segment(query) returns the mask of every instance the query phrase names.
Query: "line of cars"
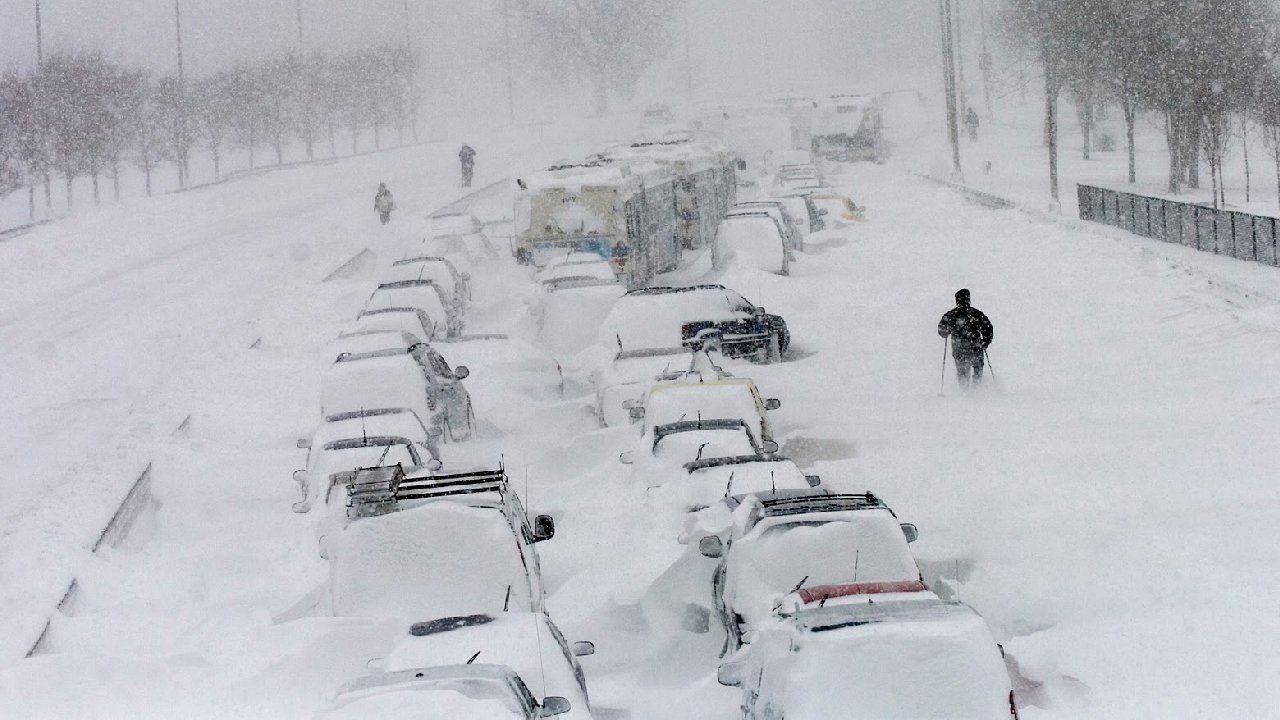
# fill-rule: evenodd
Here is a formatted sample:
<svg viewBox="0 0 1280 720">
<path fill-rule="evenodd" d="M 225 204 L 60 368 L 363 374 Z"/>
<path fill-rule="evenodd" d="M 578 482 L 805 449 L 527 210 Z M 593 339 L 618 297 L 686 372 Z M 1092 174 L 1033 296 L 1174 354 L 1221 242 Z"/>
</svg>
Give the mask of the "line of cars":
<svg viewBox="0 0 1280 720">
<path fill-rule="evenodd" d="M 489 246 L 474 218 L 451 217 L 431 221 L 437 232 L 392 263 L 358 315 L 325 350 L 321 390 L 321 420 L 312 435 L 297 442 L 307 450 L 307 467 L 294 473 L 301 495 L 293 511 L 310 514 L 321 556 L 329 562 L 329 578 L 315 611 L 342 617 L 393 619 L 403 630 L 383 657 L 367 659 L 370 672 L 343 685 L 317 717 L 329 720 L 382 717 L 515 719 L 592 717 L 580 657 L 595 652 L 591 642 L 569 642 L 546 613 L 537 544 L 556 536 L 553 517 L 528 514 L 502 468 L 445 472 L 439 445 L 471 439 L 477 425 L 463 366 L 451 367 L 438 348 L 460 339 L 472 298 L 471 277 L 440 252 L 442 248 Z"/>
</svg>

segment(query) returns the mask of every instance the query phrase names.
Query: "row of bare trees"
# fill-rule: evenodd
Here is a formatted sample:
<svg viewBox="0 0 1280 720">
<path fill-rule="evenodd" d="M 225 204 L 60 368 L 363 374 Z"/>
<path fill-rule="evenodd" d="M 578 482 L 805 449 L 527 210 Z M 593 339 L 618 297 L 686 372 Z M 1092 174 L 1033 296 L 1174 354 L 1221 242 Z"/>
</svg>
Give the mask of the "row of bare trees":
<svg viewBox="0 0 1280 720">
<path fill-rule="evenodd" d="M 1201 160 L 1209 166 L 1215 204 L 1225 199 L 1220 177 L 1225 153 L 1235 128 L 1244 137 L 1250 124 L 1260 125 L 1271 142 L 1280 183 L 1280 70 L 1274 59 L 1278 50 L 1276 13 L 1268 0 L 1007 0 L 1004 16 L 1006 30 L 1014 48 L 1029 55 L 1043 70 L 1045 91 L 1045 130 L 1050 152 L 1050 188 L 1057 201 L 1058 98 L 1065 92 L 1072 98 L 1079 114 L 1086 160 L 1091 147 L 1095 108 L 1107 102 L 1122 108 L 1126 126 L 1130 183 L 1136 182 L 1135 126 L 1140 113 L 1158 114 L 1163 122 L 1169 151 L 1168 191 L 1200 187 Z"/>
<path fill-rule="evenodd" d="M 360 135 L 372 131 L 375 149 L 384 145 L 384 133 L 394 131 L 400 144 L 416 137 L 414 77 L 419 65 L 418 57 L 402 46 L 388 46 L 342 54 L 289 55 L 254 64 L 243 64 L 185 82 L 173 76 L 153 77 L 145 71 L 116 64 L 99 53 L 51 55 L 32 73 L 0 75 L 0 197 L 27 187 L 31 217 L 35 217 L 37 188 L 42 185 L 46 207 L 52 206 L 51 178 L 62 178 L 70 207 L 74 180 L 91 177 L 94 203 L 100 200 L 100 179 L 109 177 L 115 198 L 119 200 L 121 167 L 134 165 L 144 174 L 147 194 L 152 192 L 152 172 L 167 164 L 176 167 L 181 188 L 191 184 L 190 159 L 193 150 L 207 151 L 213 163 L 213 181 L 222 177 L 224 156 L 230 149 L 246 150 L 250 169 L 260 164 L 260 151 L 267 150 L 276 164 L 284 163 L 286 147 L 296 143 L 304 148 L 307 159 L 314 159 L 317 145 L 326 145 L 329 155 L 339 154 L 338 137 L 341 130 L 352 154 L 360 152 Z"/>
</svg>

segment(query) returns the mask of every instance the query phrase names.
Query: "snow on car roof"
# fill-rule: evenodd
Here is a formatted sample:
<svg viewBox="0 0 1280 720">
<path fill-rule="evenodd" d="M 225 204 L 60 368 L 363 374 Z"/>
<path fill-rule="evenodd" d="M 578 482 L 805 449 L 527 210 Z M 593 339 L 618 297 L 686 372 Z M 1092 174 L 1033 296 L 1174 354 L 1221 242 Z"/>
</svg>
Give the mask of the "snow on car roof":
<svg viewBox="0 0 1280 720">
<path fill-rule="evenodd" d="M 334 421 L 325 422 L 317 431 L 313 446 L 324 447 L 329 443 L 338 440 L 379 436 L 389 436 L 421 441 L 425 441 L 426 433 L 423 424 L 412 411 L 406 410 L 399 412 L 351 418 Z"/>
<path fill-rule="evenodd" d="M 371 295 L 367 302 L 367 309 L 408 306 L 421 309 L 438 322 L 443 322 L 447 315 L 443 302 L 444 294 L 436 283 L 426 280 L 402 280 L 380 285 Z"/>
<path fill-rule="evenodd" d="M 478 613 L 502 613 L 504 608 L 531 609 L 536 603 L 512 529 L 502 508 L 452 500 L 434 500 L 396 512 L 349 523 L 336 540 L 337 552 L 331 553 L 332 598 L 335 615 L 399 618 L 409 623 L 424 619 Z"/>
<path fill-rule="evenodd" d="M 723 380 L 701 383 L 675 382 L 654 384 L 644 402 L 646 424 L 652 427 L 687 420 L 706 420 L 726 418 L 743 420 L 759 443 L 760 439 L 760 421 L 764 410 L 757 403 L 753 384 L 748 378 L 728 378 Z"/>
<path fill-rule="evenodd" d="M 525 181 L 526 191 L 562 190 L 575 193 L 580 192 L 586 187 L 617 187 L 629 190 L 638 189 L 641 181 L 626 165 L 599 161 L 587 163 L 556 166 L 530 175 Z"/>
<path fill-rule="evenodd" d="M 365 720 L 372 717 L 392 717 L 407 720 L 455 720 L 460 717 L 482 720 L 507 720 L 528 717 L 526 705 L 531 705 L 531 698 L 518 696 L 516 689 L 524 686 L 511 668 L 490 664 L 460 664 L 419 668 L 393 672 L 381 672 L 359 678 L 344 685 L 328 710 L 317 715 L 322 720 Z"/>
<path fill-rule="evenodd" d="M 682 344 L 681 327 L 686 323 L 696 321 L 721 321 L 742 317 L 743 311 L 735 309 L 731 303 L 732 292 L 716 286 L 701 286 L 687 289 L 655 288 L 630 292 L 618 300 L 602 325 L 598 341 L 605 346 L 617 348 L 620 337 L 622 350 L 634 348 L 673 347 Z"/>
<path fill-rule="evenodd" d="M 408 406 L 424 419 L 430 415 L 426 405 L 426 381 L 418 363 L 406 350 L 387 355 L 352 356 L 343 362 L 336 362 L 329 366 L 322 376 L 322 411 L 325 415 L 371 407 Z"/>
<path fill-rule="evenodd" d="M 355 356 L 389 350 L 403 351 L 420 340 L 404 332 L 391 330 L 363 330 L 340 335 L 326 347 L 324 357 L 331 359 L 347 354 Z"/>
</svg>

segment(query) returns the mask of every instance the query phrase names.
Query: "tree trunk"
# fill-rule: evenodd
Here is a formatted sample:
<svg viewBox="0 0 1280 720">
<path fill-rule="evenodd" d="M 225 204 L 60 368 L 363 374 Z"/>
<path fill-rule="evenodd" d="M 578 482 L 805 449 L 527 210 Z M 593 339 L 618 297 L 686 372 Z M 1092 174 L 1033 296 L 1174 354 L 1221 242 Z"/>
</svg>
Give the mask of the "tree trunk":
<svg viewBox="0 0 1280 720">
<path fill-rule="evenodd" d="M 36 186 L 33 183 L 28 186 L 29 214 L 29 219 L 34 224 L 36 216 L 35 190 Z"/>
<path fill-rule="evenodd" d="M 152 196 L 152 164 L 149 158 L 144 161 L 145 190 L 148 197 Z"/>
<path fill-rule="evenodd" d="M 46 210 L 49 215 L 52 215 L 52 206 L 51 173 L 46 169 L 43 176 L 44 182 L 44 195 Z"/>
<path fill-rule="evenodd" d="M 281 137 L 277 135 L 274 142 L 274 147 L 277 159 L 277 165 L 283 165 L 283 146 Z"/>
<path fill-rule="evenodd" d="M 1179 192 L 1181 183 L 1182 175 L 1181 159 L 1182 153 L 1181 129 L 1176 113 L 1171 111 L 1166 113 L 1166 137 L 1168 149 L 1169 163 L 1168 192 L 1175 194 Z"/>
<path fill-rule="evenodd" d="M 1248 149 L 1248 141 L 1247 132 L 1248 128 L 1247 121 L 1247 116 L 1242 114 L 1241 119 L 1241 141 L 1243 153 L 1243 158 L 1245 170 L 1245 185 L 1246 203 L 1251 203 L 1251 174 L 1250 161 Z"/>
<path fill-rule="evenodd" d="M 1077 115 L 1079 120 L 1083 143 L 1082 156 L 1083 160 L 1090 160 L 1091 156 L 1093 121 L 1093 111 L 1090 94 L 1082 93 L 1076 97 L 1077 107 Z"/>
<path fill-rule="evenodd" d="M 120 200 L 120 186 L 119 182 L 120 170 L 119 158 L 112 159 L 112 174 L 111 172 L 113 187 L 113 200 L 118 203 Z"/>
<path fill-rule="evenodd" d="M 73 184 L 74 176 L 71 170 L 64 170 L 67 205 L 68 212 L 73 208 Z"/>
<path fill-rule="evenodd" d="M 1055 207 L 1060 203 L 1059 195 L 1058 168 L 1058 132 L 1057 103 L 1059 91 L 1057 73 L 1046 53 L 1044 57 L 1045 63 L 1045 126 L 1049 157 L 1049 177 L 1051 201 Z"/>
<path fill-rule="evenodd" d="M 95 206 L 100 205 L 99 174 L 99 172 L 95 169 L 91 174 L 92 181 L 93 201 Z"/>
<path fill-rule="evenodd" d="M 336 157 L 336 123 L 331 120 L 328 124 L 328 129 L 330 152 L 331 157 Z"/>
<path fill-rule="evenodd" d="M 215 181 L 220 180 L 221 178 L 220 165 L 220 148 L 218 143 L 213 143 L 210 148 L 214 167 L 215 177 Z"/>
<path fill-rule="evenodd" d="M 249 163 L 250 169 L 255 169 L 255 157 L 256 135 L 256 128 L 251 128 L 248 146 L 249 154 Z"/>
<path fill-rule="evenodd" d="M 1136 107 L 1134 101 L 1130 98 L 1126 98 L 1123 103 L 1123 109 L 1126 126 L 1127 152 L 1128 158 L 1128 181 L 1131 185 L 1136 183 L 1136 154 L 1135 141 Z"/>
<path fill-rule="evenodd" d="M 352 155 L 358 154 L 358 125 L 357 121 L 353 120 L 350 128 L 352 139 Z"/>
<path fill-rule="evenodd" d="M 1188 131 L 1184 148 L 1187 171 L 1187 184 L 1190 189 L 1200 189 L 1200 147 L 1202 135 L 1200 118 L 1192 114 L 1187 125 Z"/>
</svg>

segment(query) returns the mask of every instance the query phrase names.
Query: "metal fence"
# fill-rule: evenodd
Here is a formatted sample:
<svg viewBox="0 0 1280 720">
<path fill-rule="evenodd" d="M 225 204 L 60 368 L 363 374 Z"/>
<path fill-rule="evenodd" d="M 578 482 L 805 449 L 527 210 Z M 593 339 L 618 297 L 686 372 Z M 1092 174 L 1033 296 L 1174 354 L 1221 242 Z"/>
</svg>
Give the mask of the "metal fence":
<svg viewBox="0 0 1280 720">
<path fill-rule="evenodd" d="M 1226 210 L 1086 185 L 1077 185 L 1080 219 L 1111 225 L 1139 235 L 1239 259 L 1255 261 L 1273 266 L 1280 266 L 1280 254 L 1277 249 L 1279 219 Z"/>
</svg>

